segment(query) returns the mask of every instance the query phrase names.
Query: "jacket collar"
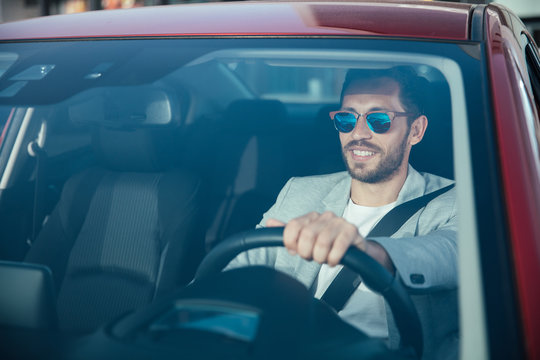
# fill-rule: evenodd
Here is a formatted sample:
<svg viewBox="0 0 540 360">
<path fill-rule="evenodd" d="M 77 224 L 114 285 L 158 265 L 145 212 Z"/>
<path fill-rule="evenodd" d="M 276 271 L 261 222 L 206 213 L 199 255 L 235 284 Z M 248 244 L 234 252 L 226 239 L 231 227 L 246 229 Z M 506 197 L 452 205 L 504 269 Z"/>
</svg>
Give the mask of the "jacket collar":
<svg viewBox="0 0 540 360">
<path fill-rule="evenodd" d="M 426 181 L 424 177 L 409 164 L 408 167 L 408 174 L 404 184 L 398 195 L 396 205 L 397 205 L 424 195 L 426 187 Z"/>
<path fill-rule="evenodd" d="M 350 195 L 351 184 L 352 180 L 348 172 L 347 175 L 341 179 L 327 195 L 322 201 L 324 207 L 323 211 L 331 211 L 340 216 L 343 214 L 348 202 Z"/>
<path fill-rule="evenodd" d="M 348 173 L 343 179 L 341 179 L 322 201 L 324 209 L 323 211 L 331 211 L 338 215 L 342 215 L 349 201 L 351 185 L 352 179 Z M 409 164 L 407 177 L 398 195 L 396 205 L 424 195 L 426 184 L 424 177 Z"/>
</svg>

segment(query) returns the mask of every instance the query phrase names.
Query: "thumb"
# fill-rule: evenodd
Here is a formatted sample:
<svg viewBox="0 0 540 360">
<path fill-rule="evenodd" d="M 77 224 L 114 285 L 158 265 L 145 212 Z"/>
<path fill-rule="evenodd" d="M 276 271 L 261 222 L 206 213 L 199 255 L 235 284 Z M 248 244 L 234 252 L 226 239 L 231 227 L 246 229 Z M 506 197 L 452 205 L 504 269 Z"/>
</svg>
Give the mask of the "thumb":
<svg viewBox="0 0 540 360">
<path fill-rule="evenodd" d="M 277 219 L 269 218 L 266 223 L 266 226 L 269 227 L 276 227 L 285 226 L 285 223 L 278 220 Z"/>
</svg>

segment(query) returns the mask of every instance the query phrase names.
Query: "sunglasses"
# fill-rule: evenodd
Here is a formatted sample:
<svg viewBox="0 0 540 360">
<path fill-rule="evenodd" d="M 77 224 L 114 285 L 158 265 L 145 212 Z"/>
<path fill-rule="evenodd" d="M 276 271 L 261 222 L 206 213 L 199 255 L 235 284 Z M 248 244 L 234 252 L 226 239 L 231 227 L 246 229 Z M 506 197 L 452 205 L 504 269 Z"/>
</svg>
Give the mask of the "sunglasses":
<svg viewBox="0 0 540 360">
<path fill-rule="evenodd" d="M 355 127 L 358 120 L 361 116 L 365 117 L 368 126 L 373 133 L 381 134 L 385 133 L 390 129 L 391 123 L 396 116 L 414 116 L 414 113 L 387 111 L 389 112 L 373 111 L 362 114 L 350 111 L 341 110 L 339 111 L 334 111 L 329 114 L 334 123 L 335 128 L 339 131 L 345 133 L 351 132 Z"/>
</svg>

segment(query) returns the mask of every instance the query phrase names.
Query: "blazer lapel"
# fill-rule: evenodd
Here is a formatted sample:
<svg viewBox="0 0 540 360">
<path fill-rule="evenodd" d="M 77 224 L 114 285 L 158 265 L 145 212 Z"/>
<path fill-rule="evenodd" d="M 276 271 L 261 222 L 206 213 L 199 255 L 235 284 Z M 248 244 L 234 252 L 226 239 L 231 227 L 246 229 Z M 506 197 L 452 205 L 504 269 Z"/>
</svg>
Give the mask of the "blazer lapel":
<svg viewBox="0 0 540 360">
<path fill-rule="evenodd" d="M 322 211 L 331 211 L 337 215 L 342 216 L 347 205 L 350 195 L 351 181 L 351 177 L 347 176 L 336 184 L 336 185 L 328 194 L 322 201 Z"/>
<path fill-rule="evenodd" d="M 320 208 L 315 211 L 321 212 L 330 211 L 339 216 L 342 216 L 350 196 L 351 179 L 349 175 L 341 181 L 336 184 L 336 185 L 321 202 Z M 317 277 L 321 266 L 320 264 L 314 261 L 307 261 L 297 256 L 297 259 L 294 271 L 299 281 L 303 283 L 309 288 L 313 283 Z"/>
<path fill-rule="evenodd" d="M 422 175 L 419 173 L 409 164 L 408 169 L 408 174 L 406 180 L 399 193 L 397 198 L 396 205 L 398 205 L 405 202 L 419 197 L 425 194 L 426 182 Z"/>
</svg>

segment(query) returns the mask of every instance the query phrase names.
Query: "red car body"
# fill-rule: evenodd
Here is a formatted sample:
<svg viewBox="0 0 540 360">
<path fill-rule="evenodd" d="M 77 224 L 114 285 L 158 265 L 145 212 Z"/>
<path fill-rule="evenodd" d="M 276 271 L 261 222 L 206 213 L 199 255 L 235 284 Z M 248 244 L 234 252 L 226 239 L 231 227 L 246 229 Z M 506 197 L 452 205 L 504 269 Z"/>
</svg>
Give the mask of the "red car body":
<svg viewBox="0 0 540 360">
<path fill-rule="evenodd" d="M 495 258 L 484 257 L 487 244 L 479 248 L 485 281 L 490 275 L 487 271 L 503 271 L 503 281 L 510 280 L 503 288 L 515 295 L 514 309 L 501 309 L 492 290 L 484 289 L 483 311 L 486 317 L 486 329 L 487 347 L 493 357 L 498 345 L 494 343 L 508 336 L 513 339 L 516 352 L 532 359 L 540 359 L 540 220 L 540 166 L 537 155 L 538 150 L 531 141 L 531 131 L 537 135 L 540 127 L 538 113 L 540 108 L 538 83 L 532 82 L 533 91 L 522 88 L 530 76 L 540 78 L 538 49 L 518 18 L 507 9 L 496 4 L 478 5 L 455 3 L 386 1 L 382 2 L 357 2 L 321 3 L 315 2 L 279 3 L 251 2 L 166 6 L 126 10 L 91 12 L 67 16 L 54 16 L 0 25 L 0 43 L 87 39 L 134 38 L 232 38 L 236 37 L 293 38 L 407 38 L 429 42 L 437 40 L 460 42 L 474 42 L 482 44 L 483 53 L 474 55 L 486 57 L 486 73 L 479 75 L 488 87 L 491 98 L 491 107 L 484 110 L 493 114 L 493 135 L 492 142 L 496 166 L 500 171 L 500 188 L 485 190 L 499 193 L 505 216 L 500 219 L 507 232 L 506 248 L 497 250 Z M 527 117 L 523 105 L 524 95 L 535 105 L 530 110 L 534 116 L 534 125 L 523 121 Z M 514 324 L 516 328 L 504 328 L 509 324 Z M 500 319 L 505 325 L 496 325 Z"/>
<path fill-rule="evenodd" d="M 466 40 L 469 32 L 468 18 L 471 7 L 465 4 L 444 4 L 417 2 L 411 2 L 397 11 L 395 5 L 401 2 L 383 2 L 358 4 L 348 3 L 331 4 L 317 3 L 247 3 L 235 4 L 206 4 L 159 7 L 115 11 L 99 14 L 90 12 L 73 15 L 69 17 L 55 16 L 24 21 L 3 25 L 1 38 L 5 40 L 77 38 L 139 36 L 223 36 L 246 35 L 255 36 L 318 35 L 331 36 L 364 35 L 414 37 L 456 40 Z M 150 18 L 160 20 L 141 27 Z M 423 21 L 415 21 L 420 17 Z"/>
<path fill-rule="evenodd" d="M 535 359 L 540 356 L 537 344 L 540 337 L 540 310 L 537 305 L 540 300 L 540 288 L 533 285 L 540 270 L 539 254 L 540 250 L 538 239 L 540 235 L 540 225 L 536 215 L 540 210 L 540 182 L 537 174 L 539 162 L 531 155 L 535 150 L 530 147 L 529 134 L 522 123 L 516 122 L 512 119 L 525 118 L 518 94 L 520 89 L 506 85 L 512 82 L 512 65 L 509 56 L 512 48 L 518 48 L 517 34 L 522 34 L 523 30 L 513 26 L 517 20 L 515 16 L 500 8 L 493 8 L 488 11 L 486 17 L 486 48 L 490 65 L 490 78 L 492 86 L 495 121 L 496 125 L 504 193 L 507 210 L 512 252 L 515 269 L 515 279 L 520 301 L 521 319 L 524 329 L 523 335 L 530 355 Z M 521 67 L 519 71 L 528 71 Z M 540 105 L 536 102 L 537 111 Z"/>
</svg>

